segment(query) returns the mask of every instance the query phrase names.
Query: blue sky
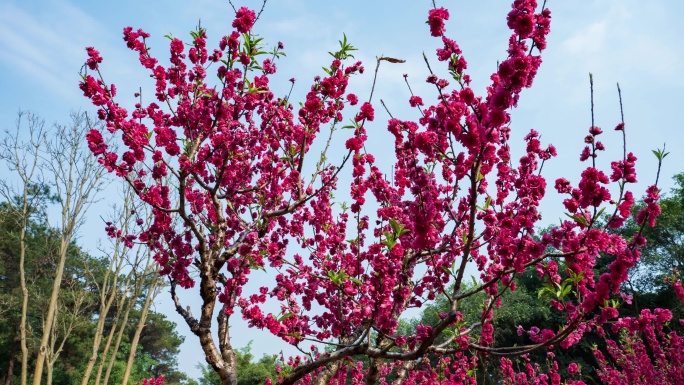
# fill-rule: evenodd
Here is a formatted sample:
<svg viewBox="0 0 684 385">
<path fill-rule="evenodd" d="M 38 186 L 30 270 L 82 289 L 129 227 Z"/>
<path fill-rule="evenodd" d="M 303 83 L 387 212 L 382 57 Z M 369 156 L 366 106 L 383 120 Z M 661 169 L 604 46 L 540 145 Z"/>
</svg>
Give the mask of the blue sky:
<svg viewBox="0 0 684 385">
<path fill-rule="evenodd" d="M 619 82 L 623 92 L 629 149 L 637 155 L 638 186 L 633 190 L 638 197 L 655 176 L 655 159 L 650 151 L 665 144 L 671 153 L 663 166 L 661 187 L 666 191 L 673 185 L 669 177 L 684 170 L 684 139 L 681 114 L 684 104 L 684 56 L 682 48 L 684 3 L 672 1 L 602 0 L 567 1 L 549 0 L 553 17 L 548 47 L 543 56 L 544 61 L 532 89 L 524 91 L 513 115 L 513 144 L 533 128 L 542 133 L 542 141 L 555 144 L 560 155 L 545 166 L 544 172 L 550 182 L 561 176 L 576 180 L 581 170 L 577 161 L 590 122 L 588 72 L 594 72 L 597 124 L 606 130 L 603 140 L 609 149 L 598 163 L 605 167 L 621 153 L 621 137 L 611 130 L 619 121 L 619 107 L 615 83 Z M 95 46 L 104 56 L 103 71 L 106 81 L 118 85 L 121 105 L 132 105 L 132 95 L 141 85 L 151 95 L 153 91 L 148 75 L 141 70 L 136 55 L 128 50 L 121 39 L 121 29 L 129 25 L 152 33 L 149 43 L 160 56 L 168 52 L 166 34 L 185 38 L 199 21 L 207 28 L 211 44 L 230 30 L 233 14 L 227 0 L 155 1 L 1 0 L 0 5 L 0 130 L 13 129 L 17 110 L 31 110 L 43 116 L 47 122 L 66 122 L 70 110 L 92 110 L 78 88 L 79 71 L 86 57 L 85 46 Z M 416 116 L 408 106 L 408 93 L 401 74 L 407 73 L 414 91 L 426 100 L 434 100 L 434 92 L 423 83 L 427 73 L 422 57 L 423 50 L 430 58 L 439 41 L 430 37 L 425 21 L 431 0 L 358 1 L 270 0 L 254 30 L 272 44 L 282 40 L 288 56 L 279 62 L 275 88 L 287 92 L 291 76 L 298 79 L 294 94 L 301 95 L 307 90 L 310 79 L 329 63 L 327 52 L 335 49 L 343 31 L 358 50 L 356 57 L 366 64 L 366 75 L 353 80 L 350 87 L 364 100 L 368 94 L 376 56 L 383 55 L 407 60 L 405 64 L 382 65 L 375 96 L 384 100 L 393 114 L 404 119 Z M 459 42 L 469 65 L 474 87 L 481 94 L 498 61 L 504 58 L 509 33 L 505 23 L 508 1 L 437 1 L 438 5 L 450 7 L 451 19 L 447 24 L 448 35 Z M 244 326 L 235 325 L 233 344 L 242 347 L 252 340 L 255 356 L 287 349 L 285 345 L 257 331 L 245 332 Z M 195 338 L 190 335 L 181 350 L 180 367 L 190 375 L 198 374 L 193 365 L 203 357 Z M 385 113 L 378 104 L 374 125 L 368 127 L 375 154 L 392 153 L 383 140 Z M 562 215 L 558 199 L 550 195 L 542 207 L 546 220 L 553 222 Z M 187 336 L 187 328 L 164 300 L 157 306 L 179 324 L 179 331 Z M 93 213 L 86 240 L 101 237 L 97 220 L 99 213 Z M 262 1 L 242 0 L 234 3 L 258 8 Z"/>
</svg>

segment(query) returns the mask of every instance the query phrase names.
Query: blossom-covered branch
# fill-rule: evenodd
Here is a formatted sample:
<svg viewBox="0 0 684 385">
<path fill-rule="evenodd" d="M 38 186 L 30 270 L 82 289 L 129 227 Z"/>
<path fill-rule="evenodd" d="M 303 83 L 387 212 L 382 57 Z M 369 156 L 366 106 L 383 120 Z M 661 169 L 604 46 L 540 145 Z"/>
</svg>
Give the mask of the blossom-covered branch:
<svg viewBox="0 0 684 385">
<path fill-rule="evenodd" d="M 142 99 L 129 111 L 116 103 L 116 87 L 105 82 L 100 72 L 103 58 L 91 47 L 80 88 L 96 107 L 108 130 L 120 136 L 124 151 L 115 151 L 96 128 L 87 135 L 89 147 L 105 168 L 131 184 L 139 198 L 151 207 L 153 220 L 136 238 L 152 249 L 164 275 L 170 276 L 175 306 L 199 339 L 209 362 L 225 384 L 236 384 L 236 357 L 230 342 L 230 318 L 238 311 L 251 328 L 266 330 L 308 354 L 290 359 L 279 380 L 283 383 L 374 383 L 393 374 L 399 383 L 469 382 L 480 354 L 521 354 L 557 343 L 567 347 L 577 342 L 584 331 L 614 317 L 604 304 L 627 278 L 627 272 L 638 261 L 642 235 L 628 241 L 606 229 L 623 225 L 635 201 L 625 186 L 636 181 L 633 153 L 612 164 L 610 177 L 594 161 L 605 147 L 597 138 L 604 132 L 592 123 L 580 161 L 593 160 L 581 173 L 578 185 L 559 177 L 553 186 L 563 196 L 568 219 L 548 231 L 539 233 L 539 206 L 548 186 L 540 167 L 557 154 L 554 145 L 543 146 L 538 132 L 531 130 L 524 138 L 525 153 L 516 163 L 511 156 L 511 112 L 524 89 L 531 87 L 541 64 L 551 20 L 551 11 L 531 0 L 515 0 L 507 17 L 510 34 L 506 58 L 499 64 L 483 97 L 474 94 L 462 49 L 445 33 L 450 12 L 441 7 L 428 10 L 429 33 L 442 41 L 435 54 L 448 78 L 442 78 L 431 68 L 426 81 L 435 87 L 436 97 L 429 99 L 412 93 L 407 103 L 421 113 L 417 122 L 391 117 L 386 128 L 394 141 L 393 178 L 388 182 L 367 138 L 366 127 L 376 121 L 375 107 L 347 90 L 349 79 L 365 71 L 361 62 L 351 60 L 353 48 L 344 37 L 323 75 L 315 78 L 298 110 L 288 97 L 275 97 L 270 83 L 284 49 L 280 42 L 267 52 L 261 38 L 251 32 L 257 13 L 244 7 L 236 10 L 232 32 L 210 51 L 205 29 L 194 30 L 190 45 L 171 37 L 169 67 L 150 55 L 147 32 L 125 28 L 123 38 L 155 81 L 155 101 L 144 105 Z M 534 334 L 534 345 L 515 347 L 495 346 L 492 316 L 502 304 L 502 293 L 516 290 L 515 276 L 533 268 L 548 285 L 564 287 L 549 304 L 566 313 L 566 324 L 558 332 L 546 329 Z M 422 306 L 443 295 L 449 299 L 449 311 L 441 314 L 437 325 L 418 325 L 407 333 L 399 331 L 399 320 L 407 309 Z M 181 306 L 175 294 L 175 287 L 193 288 L 192 268 L 197 269 L 202 304 L 198 319 Z M 461 309 L 461 302 L 485 292 L 480 320 L 466 325 Z M 653 186 L 638 221 L 652 226 L 659 212 L 657 188 Z M 350 163 L 349 205 L 344 201 L 338 211 L 333 200 L 346 163 Z M 254 270 L 266 270 L 273 279 L 251 294 L 244 290 Z M 327 158 L 342 127 L 352 134 L 337 145 L 346 153 L 336 165 Z M 608 272 L 595 277 L 593 268 L 602 254 L 616 257 Z M 463 284 L 469 265 L 479 270 L 479 281 L 474 288 Z M 310 340 L 330 343 L 335 349 L 327 353 L 303 345 Z M 615 205 L 607 227 L 597 226 L 604 209 Z M 278 302 L 281 311 L 265 313 L 265 302 Z M 316 138 L 325 142 L 320 154 L 311 158 Z M 609 185 L 619 186 L 619 196 L 612 199 Z M 215 328 L 212 318 L 217 307 L 221 311 Z M 367 356 L 368 363 L 352 361 L 355 356 Z"/>
</svg>

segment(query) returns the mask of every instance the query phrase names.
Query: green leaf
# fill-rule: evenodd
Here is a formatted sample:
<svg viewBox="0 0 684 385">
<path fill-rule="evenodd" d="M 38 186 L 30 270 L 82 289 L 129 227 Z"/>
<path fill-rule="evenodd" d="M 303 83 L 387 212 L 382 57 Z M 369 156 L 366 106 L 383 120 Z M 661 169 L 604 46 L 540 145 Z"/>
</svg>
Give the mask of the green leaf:
<svg viewBox="0 0 684 385">
<path fill-rule="evenodd" d="M 665 146 L 664 144 L 662 151 L 661 149 L 653 150 L 652 151 L 653 153 L 659 161 L 662 161 L 668 154 L 669 156 L 669 152 L 665 152 Z"/>
<path fill-rule="evenodd" d="M 561 289 L 560 285 L 556 284 L 545 283 L 538 293 L 538 298 L 541 298 L 544 294 L 548 293 L 554 296 L 558 297 L 561 292 L 560 288 Z"/>
<path fill-rule="evenodd" d="M 550 290 L 549 287 L 548 283 L 546 283 L 540 290 L 539 288 L 538 294 L 538 298 L 540 298 Z"/>
<path fill-rule="evenodd" d="M 328 276 L 334 284 L 338 286 L 341 285 L 349 278 L 348 274 L 342 272 L 340 273 L 336 273 L 332 271 L 327 271 Z"/>
<path fill-rule="evenodd" d="M 569 280 L 574 283 L 578 283 L 583 279 L 583 275 L 584 275 L 582 272 L 578 273 L 576 273 L 572 270 L 567 270 L 570 277 Z"/>
<path fill-rule="evenodd" d="M 600 218 L 603 213 L 604 213 L 605 209 L 605 207 L 601 208 L 594 218 Z"/>
<path fill-rule="evenodd" d="M 334 284 L 338 284 L 339 282 L 339 275 L 332 271 L 327 271 L 327 274 L 330 279 L 331 279 Z"/>
<path fill-rule="evenodd" d="M 584 216 L 576 215 L 571 215 L 567 213 L 563 213 L 567 216 L 572 219 L 576 222 L 585 226 L 587 225 L 587 221 L 585 217 Z"/>
<path fill-rule="evenodd" d="M 396 233 L 399 231 L 399 227 L 400 225 L 394 219 L 390 218 L 389 221 L 391 227 L 394 232 Z"/>
<path fill-rule="evenodd" d="M 389 219 L 390 227 L 391 225 L 393 231 L 397 238 L 404 234 L 408 232 L 408 230 L 406 230 L 404 225 L 397 222 L 393 219 L 391 218 Z"/>
<path fill-rule="evenodd" d="M 347 39 L 346 34 L 343 34 L 343 40 L 339 41 L 340 46 L 340 50 L 334 53 L 332 52 L 327 52 L 336 59 L 340 60 L 344 60 L 348 58 L 353 58 L 355 57 L 348 52 L 358 50 L 348 43 Z"/>
<path fill-rule="evenodd" d="M 380 242 L 389 248 L 391 251 L 396 244 L 396 236 L 392 233 L 388 232 L 384 232 L 385 239 Z"/>
</svg>

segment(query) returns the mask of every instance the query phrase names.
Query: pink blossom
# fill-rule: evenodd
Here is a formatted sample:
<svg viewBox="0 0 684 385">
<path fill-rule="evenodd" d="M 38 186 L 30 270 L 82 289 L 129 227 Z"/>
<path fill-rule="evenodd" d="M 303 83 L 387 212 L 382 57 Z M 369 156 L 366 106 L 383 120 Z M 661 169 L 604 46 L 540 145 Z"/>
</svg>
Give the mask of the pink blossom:
<svg viewBox="0 0 684 385">
<path fill-rule="evenodd" d="M 241 33 L 248 33 L 251 29 L 256 19 L 256 13 L 252 10 L 245 7 L 241 7 L 241 8 L 237 10 L 232 26 L 237 29 Z"/>
<path fill-rule="evenodd" d="M 405 383 L 473 383 L 481 355 L 471 354 L 474 347 L 497 350 L 494 316 L 506 302 L 501 290 L 515 291 L 517 275 L 535 268 L 544 285 L 554 288 L 571 284 L 569 295 L 547 299 L 550 307 L 562 313 L 560 329 L 528 325 L 517 329 L 525 344 L 570 347 L 599 324 L 615 320 L 616 326 L 647 332 L 649 321 L 659 325 L 669 317 L 666 311 L 643 313 L 640 319 L 628 321 L 606 302 L 619 292 L 646 241 L 639 233 L 630 242 L 598 225 L 593 215 L 605 207 L 615 207 L 607 225 L 616 229 L 624 225 L 634 204 L 634 195 L 624 187 L 636 181 L 635 158 L 631 153 L 605 167 L 590 165 L 578 175 L 552 179 L 570 216 L 550 230 L 541 230 L 541 205 L 550 184 L 541 168 L 557 154 L 556 148 L 544 142 L 539 132 L 516 133 L 510 117 L 525 88 L 533 86 L 549 31 L 550 12 L 537 10 L 536 0 L 515 0 L 507 19 L 511 31 L 505 55 L 479 95 L 471 89 L 467 62 L 457 43 L 444 35 L 449 13 L 444 7 L 428 11 L 430 34 L 443 37 L 436 54 L 440 71 L 451 74 L 453 81 L 432 74 L 426 79 L 434 93 L 433 98 L 409 97 L 409 106 L 421 108 L 417 120 L 390 119 L 385 126 L 391 139 L 382 143 L 371 143 L 365 126 L 376 120 L 374 108 L 368 101 L 355 110 L 360 98 L 348 90 L 354 76 L 364 72 L 362 63 L 336 58 L 304 88 L 301 102 L 278 96 L 273 90 L 278 54 L 263 60 L 242 49 L 257 15 L 244 7 L 237 10 L 232 32 L 209 49 L 206 31 L 195 31 L 192 41 L 171 40 L 166 61 L 152 56 L 146 45 L 147 32 L 124 28 L 124 39 L 154 82 L 156 100 L 123 108 L 116 97 L 116 88 L 100 78 L 100 54 L 89 49 L 86 65 L 99 71 L 85 75 L 80 87 L 120 146 L 116 151 L 97 129 L 86 134 L 89 149 L 108 170 L 132 185 L 139 200 L 150 209 L 149 219 L 137 221 L 136 234 L 127 234 L 108 223 L 106 232 L 128 244 L 139 241 L 151 249 L 161 271 L 174 285 L 189 288 L 198 283 L 207 304 L 223 309 L 221 315 L 240 315 L 250 328 L 270 333 L 310 354 L 281 361 L 295 370 L 279 372 L 283 378 L 307 385 L 325 369 L 326 353 L 300 344 L 307 339 L 350 345 L 355 357 L 383 352 L 380 378 L 398 373 L 408 361 L 421 364 L 406 373 Z M 477 327 L 471 330 L 456 306 L 438 310 L 436 324 L 399 329 L 399 321 L 409 309 L 434 304 L 457 279 L 464 261 L 471 261 L 485 284 L 475 291 L 485 298 Z M 523 372 L 516 372 L 510 359 L 501 361 L 503 383 L 561 383 L 559 369 L 551 354 L 546 372 L 522 356 Z M 363 383 L 370 371 L 364 360 L 349 359 L 328 383 Z M 658 187 L 650 187 L 637 222 L 653 224 L 660 212 Z M 595 137 L 603 132 L 592 126 L 580 159 L 593 159 L 603 146 Z M 342 139 L 336 127 L 352 118 L 356 122 Z M 601 275 L 594 273 L 599 258 L 610 258 L 608 269 Z M 338 164 L 330 154 L 343 146 L 344 157 Z M 445 330 L 454 336 L 440 352 Z M 222 349 L 204 337 L 205 349 Z M 339 191 L 349 202 L 339 205 Z M 579 373 L 579 367 L 569 366 L 568 372 Z"/>
<path fill-rule="evenodd" d="M 374 119 L 374 110 L 371 104 L 365 101 L 361 107 L 359 114 L 358 114 L 355 119 L 358 123 L 359 122 L 363 120 L 373 121 Z"/>
<path fill-rule="evenodd" d="M 449 19 L 449 11 L 442 7 L 439 8 L 431 9 L 428 14 L 428 22 L 430 29 L 431 35 L 436 37 L 441 36 L 445 33 L 445 26 L 444 22 Z"/>
<path fill-rule="evenodd" d="M 105 153 L 108 147 L 104 142 L 103 138 L 100 132 L 95 129 L 91 129 L 86 136 L 86 140 L 87 140 L 90 151 L 95 155 L 100 155 Z"/>
<path fill-rule="evenodd" d="M 89 58 L 86 62 L 86 63 L 91 70 L 96 70 L 98 67 L 99 63 L 101 63 L 103 59 L 95 48 L 91 47 L 86 48 Z"/>
<path fill-rule="evenodd" d="M 423 103 L 422 99 L 418 96 L 412 96 L 409 100 L 409 102 L 412 107 L 421 106 L 423 105 Z"/>
</svg>

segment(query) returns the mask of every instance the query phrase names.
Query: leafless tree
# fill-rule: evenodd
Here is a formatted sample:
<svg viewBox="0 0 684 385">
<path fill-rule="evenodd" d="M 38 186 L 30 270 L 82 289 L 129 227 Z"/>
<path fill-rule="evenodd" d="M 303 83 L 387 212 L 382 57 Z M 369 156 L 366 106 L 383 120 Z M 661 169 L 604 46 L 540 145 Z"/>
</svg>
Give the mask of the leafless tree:
<svg viewBox="0 0 684 385">
<path fill-rule="evenodd" d="M 112 240 L 110 249 L 101 248 L 101 252 L 109 256 L 109 266 L 99 283 L 94 274 L 90 274 L 99 297 L 99 309 L 92 349 L 82 380 L 81 385 L 87 385 L 89 381 L 95 364 L 97 360 L 104 335 L 105 322 L 115 300 L 122 299 L 134 269 L 130 269 L 128 276 L 121 283 L 120 278 L 126 261 L 125 256 L 129 248 L 119 237 Z M 133 205 L 133 195 L 131 187 L 126 187 L 123 193 L 123 205 L 119 208 L 114 208 L 116 220 L 112 220 L 123 233 L 128 233 L 135 220 L 135 213 Z M 110 346 L 116 327 L 115 323 L 110 329 L 105 343 L 104 352 L 105 357 Z M 95 384 L 99 384 L 102 368 L 102 363 L 98 370 Z M 119 305 L 114 323 L 119 318 L 121 308 Z M 101 363 L 105 360 L 103 356 Z"/>
<path fill-rule="evenodd" d="M 97 193 L 101 191 L 105 185 L 104 175 L 106 172 L 91 155 L 84 139 L 91 125 L 85 113 L 73 112 L 71 116 L 71 123 L 67 126 L 54 124 L 51 133 L 53 139 L 46 141 L 45 151 L 41 153 L 43 171 L 50 176 L 50 186 L 58 198 L 61 216 L 59 223 L 54 227 L 58 229 L 60 235 L 58 256 L 59 260 L 55 273 L 49 304 L 46 310 L 46 316 L 39 349 L 36 356 L 33 384 L 40 385 L 48 349 L 48 343 L 52 330 L 68 248 L 79 228 L 84 223 L 84 215 L 87 210 L 96 200 Z"/>
<path fill-rule="evenodd" d="M 26 323 L 29 295 L 26 280 L 25 262 L 27 249 L 26 237 L 31 213 L 39 203 L 41 196 L 37 190 L 42 186 L 41 172 L 40 171 L 42 152 L 46 144 L 46 136 L 44 128 L 44 121 L 31 112 L 19 112 L 14 133 L 7 131 L 4 139 L 0 144 L 0 159 L 5 163 L 5 167 L 17 177 L 16 184 L 7 179 L 0 180 L 0 191 L 9 209 L 18 222 L 19 233 L 19 257 L 20 283 L 22 296 L 21 319 L 19 327 L 22 358 L 21 365 L 21 385 L 27 385 L 27 364 L 28 360 L 27 333 L 27 321 Z"/>
<path fill-rule="evenodd" d="M 140 314 L 133 337 L 122 382 L 122 384 L 127 384 L 133 365 L 137 348 L 141 333 L 146 323 L 148 312 L 151 305 L 160 291 L 160 287 L 159 283 L 161 282 L 158 272 L 157 263 L 153 260 L 151 251 L 146 250 L 147 262 L 141 277 L 137 280 L 140 284 L 140 287 L 147 286 L 147 290 L 145 295 L 145 299 L 141 305 Z"/>
</svg>

